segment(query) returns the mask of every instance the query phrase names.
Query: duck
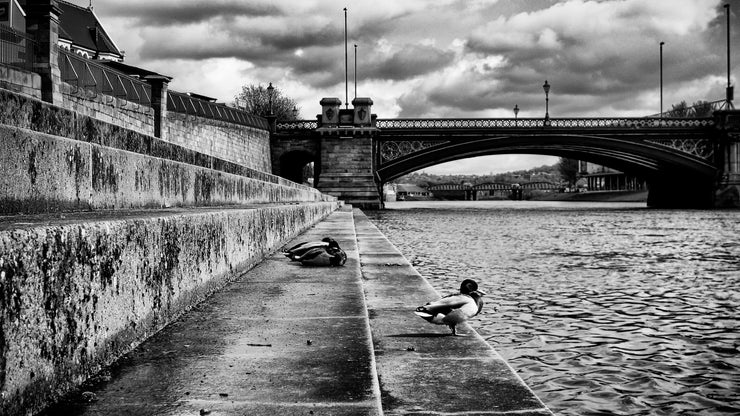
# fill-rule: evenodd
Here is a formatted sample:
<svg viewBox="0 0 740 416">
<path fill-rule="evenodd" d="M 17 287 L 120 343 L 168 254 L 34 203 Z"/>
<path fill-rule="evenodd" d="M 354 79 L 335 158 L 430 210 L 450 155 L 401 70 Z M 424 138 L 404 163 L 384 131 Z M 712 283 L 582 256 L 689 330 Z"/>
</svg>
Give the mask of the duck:
<svg viewBox="0 0 740 416">
<path fill-rule="evenodd" d="M 319 241 L 309 241 L 300 243 L 294 246 L 287 249 L 283 250 L 284 255 L 289 258 L 293 261 L 297 261 L 301 256 L 310 250 L 316 248 L 324 248 L 330 245 L 336 245 L 337 249 L 339 247 L 337 242 L 333 238 L 329 237 L 325 237 Z"/>
<path fill-rule="evenodd" d="M 486 294 L 480 290 L 479 291 L 477 282 L 471 279 L 465 279 L 461 284 L 459 293 L 448 295 L 437 300 L 431 301 L 422 306 L 416 307 L 415 314 L 430 323 L 442 325 L 447 325 L 451 330 L 453 336 L 457 336 L 456 325 L 460 324 L 477 315 L 481 312 L 483 305 L 482 297 Z"/>
<path fill-rule="evenodd" d="M 334 242 L 325 247 L 314 247 L 295 259 L 305 266 L 343 266 L 347 259 L 347 254 Z"/>
</svg>

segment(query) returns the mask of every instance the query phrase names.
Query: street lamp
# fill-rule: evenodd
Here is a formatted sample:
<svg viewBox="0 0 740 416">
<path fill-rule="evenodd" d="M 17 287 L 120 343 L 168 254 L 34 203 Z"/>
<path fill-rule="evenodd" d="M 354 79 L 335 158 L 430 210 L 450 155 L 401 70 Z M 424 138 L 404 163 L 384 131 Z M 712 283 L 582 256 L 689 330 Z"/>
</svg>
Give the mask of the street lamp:
<svg viewBox="0 0 740 416">
<path fill-rule="evenodd" d="M 273 87 L 271 82 L 270 82 L 268 88 L 267 86 L 268 98 L 268 107 L 269 115 L 273 115 L 273 99 L 274 87 Z"/>
<path fill-rule="evenodd" d="M 517 123 L 517 117 L 520 109 L 519 108 L 517 104 L 516 103 L 513 109 L 513 110 L 515 117 L 515 126 Z"/>
<path fill-rule="evenodd" d="M 546 95 L 546 108 L 545 121 L 545 125 L 549 125 L 549 97 L 550 85 L 546 79 L 545 82 L 543 86 L 544 91 Z"/>
</svg>

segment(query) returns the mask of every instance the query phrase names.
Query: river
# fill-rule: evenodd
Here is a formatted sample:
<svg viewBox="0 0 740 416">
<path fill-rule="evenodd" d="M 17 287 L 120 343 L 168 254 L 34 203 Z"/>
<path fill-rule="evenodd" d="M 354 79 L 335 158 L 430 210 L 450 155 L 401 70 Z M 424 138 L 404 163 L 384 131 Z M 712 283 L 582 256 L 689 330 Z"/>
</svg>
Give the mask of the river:
<svg viewBox="0 0 740 416">
<path fill-rule="evenodd" d="M 484 310 L 470 323 L 510 364 L 546 404 L 558 415 L 740 415 L 740 211 L 712 210 L 648 210 L 643 203 L 609 203 L 513 201 L 454 201 L 450 202 L 393 202 L 383 211 L 366 211 L 369 217 L 440 294 L 452 292 L 464 278 L 475 278 L 486 293 Z"/>
</svg>

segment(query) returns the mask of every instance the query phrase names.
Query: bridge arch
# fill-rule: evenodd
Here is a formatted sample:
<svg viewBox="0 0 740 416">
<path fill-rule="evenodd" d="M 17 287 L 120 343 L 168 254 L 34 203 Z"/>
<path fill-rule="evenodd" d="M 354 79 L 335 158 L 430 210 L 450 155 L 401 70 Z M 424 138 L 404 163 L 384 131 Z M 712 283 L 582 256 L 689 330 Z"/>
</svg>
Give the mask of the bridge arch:
<svg viewBox="0 0 740 416">
<path fill-rule="evenodd" d="M 297 183 L 304 183 L 304 174 L 306 167 L 314 162 L 313 169 L 316 169 L 315 163 L 317 162 L 315 154 L 305 150 L 294 150 L 281 154 L 279 158 L 279 176 Z"/>
<path fill-rule="evenodd" d="M 397 157 L 391 160 L 381 160 L 380 166 L 377 170 L 378 177 L 383 183 L 420 169 L 442 163 L 480 156 L 506 154 L 537 154 L 561 157 L 587 161 L 621 170 L 648 178 L 679 175 L 712 180 L 716 174 L 716 168 L 708 156 L 712 155 L 712 149 L 702 149 L 702 153 L 693 155 L 661 144 L 643 141 L 635 141 L 605 136 L 565 134 L 551 134 L 547 135 L 518 135 L 496 136 L 473 140 L 440 142 Z"/>
<path fill-rule="evenodd" d="M 373 114 L 370 125 L 347 108 L 337 122 L 333 106 L 325 110 L 316 120 L 277 124 L 277 131 L 270 137 L 278 147 L 308 139 L 316 144 L 321 164 L 318 188 L 359 206 L 377 207 L 383 184 L 408 173 L 433 165 L 478 156 L 506 154 L 538 154 L 582 160 L 610 167 L 646 179 L 649 191 L 648 207 L 711 207 L 716 203 L 715 192 L 725 192 L 724 200 L 733 201 L 737 198 L 729 194 L 740 188 L 734 184 L 739 171 L 740 113 L 733 110 L 715 112 L 713 117 L 677 119 L 657 117 L 571 118 L 533 119 L 377 119 Z M 273 151 L 273 170 L 276 165 Z"/>
</svg>

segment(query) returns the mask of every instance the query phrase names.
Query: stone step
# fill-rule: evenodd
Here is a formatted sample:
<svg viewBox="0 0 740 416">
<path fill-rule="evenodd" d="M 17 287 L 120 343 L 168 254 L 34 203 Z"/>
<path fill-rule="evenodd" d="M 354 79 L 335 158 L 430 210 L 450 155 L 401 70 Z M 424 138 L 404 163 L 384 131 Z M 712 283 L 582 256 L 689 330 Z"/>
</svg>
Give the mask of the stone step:
<svg viewBox="0 0 740 416">
<path fill-rule="evenodd" d="M 237 278 L 298 234 L 324 218 L 337 208 L 337 203 L 318 202 L 298 204 L 258 204 L 248 209 L 228 207 L 133 211 L 101 211 L 60 215 L 10 216 L 0 217 L 1 278 L 0 293 L 1 298 L 17 299 L 11 314 L 1 313 L 3 377 L 7 376 L 0 405 L 0 415 L 33 415 L 48 403 L 143 341 L 227 283 Z M 238 387 L 233 381 L 238 375 L 246 392 L 254 382 L 249 354 L 264 351 L 264 347 L 250 347 L 246 342 L 262 343 L 261 333 L 253 329 L 243 337 L 228 338 L 228 321 L 197 321 L 188 333 L 193 337 L 185 341 L 177 323 L 172 326 L 172 346 L 155 351 L 151 365 L 140 368 L 144 372 L 154 369 L 153 376 L 130 373 L 135 382 L 121 385 L 117 379 L 110 383 L 108 393 L 98 392 L 102 410 L 86 413 L 106 415 L 152 414 L 151 401 L 171 396 L 179 404 L 196 406 L 198 400 L 210 400 L 222 391 L 234 395 Z M 306 346 L 306 337 L 316 338 L 319 349 L 328 338 L 312 331 L 299 340 L 280 339 L 306 354 L 316 356 L 316 350 Z M 222 356 L 220 360 L 209 360 L 198 355 L 207 345 L 222 353 L 239 349 L 248 359 L 238 360 L 233 356 Z M 186 386 L 173 378 L 189 359 L 195 359 L 199 374 L 181 373 L 193 383 Z M 211 382 L 214 368 L 222 368 L 229 375 L 204 391 L 200 380 Z M 232 316 L 248 326 L 252 316 L 244 309 Z M 265 297 L 249 299 L 259 315 Z M 264 380 L 255 394 L 264 394 L 274 386 Z M 81 413 L 56 409 L 47 415 L 72 415 Z M 159 394 L 170 388 L 177 389 L 177 395 Z M 264 286 L 269 297 L 275 294 L 272 285 Z M 249 284 L 246 291 L 252 293 L 259 284 Z M 306 311 L 296 311 L 295 317 L 302 320 Z M 299 377 L 304 384 L 307 372 L 301 372 Z M 299 292 L 303 279 L 295 279 Z M 198 415 L 197 409 L 182 413 Z M 146 345 L 164 345 L 153 340 Z M 243 367 L 230 369 L 237 361 Z M 290 333 L 290 327 L 283 327 L 284 334 Z M 127 391 L 133 395 L 121 401 Z M 47 278 L 50 285 L 38 283 Z M 361 326 L 360 335 L 368 332 Z M 328 286 L 338 288 L 337 281 Z"/>
<path fill-rule="evenodd" d="M 3 143 L 3 150 L 0 154 L 0 165 L 3 173 L 0 177 L 0 214 L 29 214 L 50 212 L 181 207 L 284 202 L 303 202 L 327 200 L 315 189 L 283 180 L 271 182 L 186 163 L 76 140 L 0 125 L 0 137 Z"/>
</svg>

